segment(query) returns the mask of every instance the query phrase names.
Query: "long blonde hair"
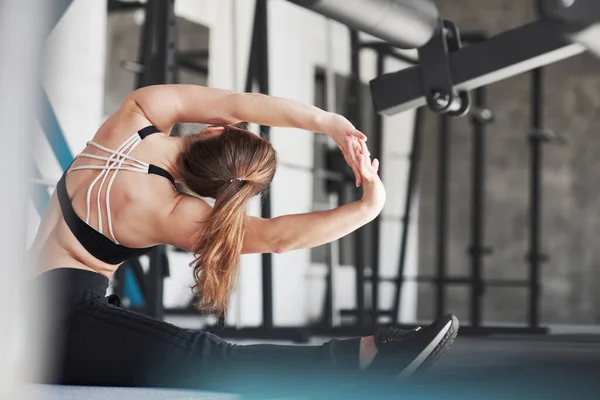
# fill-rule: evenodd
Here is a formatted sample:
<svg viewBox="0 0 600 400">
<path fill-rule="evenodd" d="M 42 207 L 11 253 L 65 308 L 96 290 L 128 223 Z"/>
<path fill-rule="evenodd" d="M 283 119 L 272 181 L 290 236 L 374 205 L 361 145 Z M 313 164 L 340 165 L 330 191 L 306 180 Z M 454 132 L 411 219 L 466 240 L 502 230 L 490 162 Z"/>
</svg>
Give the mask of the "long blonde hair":
<svg viewBox="0 0 600 400">
<path fill-rule="evenodd" d="M 203 224 L 203 228 L 192 239 L 195 258 L 191 264 L 195 280 L 192 290 L 200 298 L 196 306 L 201 309 L 219 314 L 224 314 L 234 286 L 247 222 L 247 204 L 250 199 L 264 192 L 272 181 L 277 167 L 276 152 L 269 142 L 247 130 L 247 123 L 225 126 L 222 134 L 206 140 L 199 140 L 194 136 L 187 137 L 185 149 L 178 158 L 177 169 L 184 184 L 191 190 L 200 196 L 214 198 L 215 202 L 212 212 Z"/>
</svg>

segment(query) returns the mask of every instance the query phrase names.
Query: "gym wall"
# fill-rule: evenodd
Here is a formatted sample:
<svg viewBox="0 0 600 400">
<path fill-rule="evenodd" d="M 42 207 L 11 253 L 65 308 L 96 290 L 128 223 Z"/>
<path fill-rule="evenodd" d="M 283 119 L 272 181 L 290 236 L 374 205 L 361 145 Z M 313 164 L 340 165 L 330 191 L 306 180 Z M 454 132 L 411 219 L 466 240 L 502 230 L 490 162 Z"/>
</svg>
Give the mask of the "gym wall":
<svg viewBox="0 0 600 400">
<path fill-rule="evenodd" d="M 42 118 L 38 121 L 39 127 L 33 134 L 33 173 L 43 180 L 53 184 L 59 179 L 64 169 L 72 161 L 72 156 L 84 148 L 86 141 L 90 140 L 103 120 L 102 106 L 104 95 L 104 69 L 106 34 L 106 0 L 78 0 L 72 2 L 50 34 L 46 43 L 43 56 L 44 64 L 42 82 L 41 110 Z M 31 243 L 39 222 L 39 214 L 54 189 L 40 186 L 29 205 L 27 243 Z"/>
<path fill-rule="evenodd" d="M 545 126 L 564 138 L 564 143 L 556 142 L 543 145 L 543 189 L 542 244 L 549 261 L 541 267 L 542 285 L 541 324 L 596 324 L 600 322 L 600 253 L 597 234 L 600 230 L 598 175 L 600 148 L 598 125 L 600 121 L 600 78 L 598 74 L 598 60 L 586 54 L 544 68 L 545 72 L 543 97 Z M 526 255 L 528 251 L 529 154 L 531 75 L 525 74 L 489 86 L 488 106 L 495 113 L 495 122 L 488 127 L 487 139 L 485 239 L 494 253 L 485 259 L 484 277 L 500 279 L 527 279 Z M 470 271 L 467 250 L 470 241 L 471 146 L 472 134 L 467 118 L 454 121 L 451 136 L 450 198 L 448 266 L 450 276 L 465 275 Z M 535 20 L 534 2 L 515 0 L 486 0 L 485 7 L 477 0 L 438 1 L 441 15 L 457 24 L 462 32 L 481 30 L 493 35 Z M 424 141 L 420 185 L 419 266 L 424 275 L 430 275 L 435 267 L 435 213 L 437 157 L 437 118 L 429 114 L 423 131 Z M 527 313 L 527 291 L 519 288 L 489 288 L 485 293 L 484 323 L 524 323 Z M 463 321 L 468 321 L 468 289 L 456 288 L 448 291 L 448 308 Z M 433 316 L 433 290 L 426 285 L 419 285 L 419 317 L 427 319 Z"/>
</svg>

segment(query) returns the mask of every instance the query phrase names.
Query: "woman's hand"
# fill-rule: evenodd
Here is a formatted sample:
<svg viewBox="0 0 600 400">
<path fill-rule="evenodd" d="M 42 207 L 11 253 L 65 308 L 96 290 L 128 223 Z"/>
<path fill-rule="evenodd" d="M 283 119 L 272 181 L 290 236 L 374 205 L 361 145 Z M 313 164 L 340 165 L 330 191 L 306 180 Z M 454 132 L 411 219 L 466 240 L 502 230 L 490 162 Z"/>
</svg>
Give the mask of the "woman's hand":
<svg viewBox="0 0 600 400">
<path fill-rule="evenodd" d="M 360 186 L 362 183 L 362 175 L 361 175 L 359 162 L 357 158 L 352 157 L 353 147 L 347 139 L 353 139 L 353 143 L 363 142 L 367 140 L 366 136 L 355 128 L 351 122 L 339 114 L 331 113 L 328 127 L 324 133 L 331 137 L 339 147 L 346 161 L 353 171 L 356 179 L 356 187 Z"/>
<path fill-rule="evenodd" d="M 385 188 L 378 174 L 379 161 L 376 159 L 371 162 L 370 157 L 370 153 L 364 141 L 351 138 L 347 138 L 347 145 L 351 150 L 350 155 L 355 163 L 359 166 L 359 172 L 362 178 L 363 192 L 362 203 L 366 205 L 368 209 L 377 215 L 382 211 L 386 200 L 386 193 Z"/>
</svg>

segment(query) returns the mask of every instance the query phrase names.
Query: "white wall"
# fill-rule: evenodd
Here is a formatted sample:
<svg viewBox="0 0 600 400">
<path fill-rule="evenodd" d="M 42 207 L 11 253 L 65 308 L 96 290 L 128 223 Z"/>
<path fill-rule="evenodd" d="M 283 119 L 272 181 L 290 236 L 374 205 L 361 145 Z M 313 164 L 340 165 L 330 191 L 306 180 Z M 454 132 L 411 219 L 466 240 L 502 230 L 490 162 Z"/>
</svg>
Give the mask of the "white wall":
<svg viewBox="0 0 600 400">
<path fill-rule="evenodd" d="M 74 0 L 49 36 L 45 45 L 42 84 L 72 153 L 76 154 L 84 148 L 86 142 L 94 135 L 102 120 L 102 108 L 104 92 L 104 73 L 106 38 L 106 0 Z M 62 173 L 62 169 L 51 148 L 40 126 L 38 126 L 33 136 L 34 150 L 34 162 L 45 179 L 56 182 Z M 28 241 L 31 241 L 39 222 L 39 217 L 34 207 L 30 204 L 28 231 Z"/>
</svg>

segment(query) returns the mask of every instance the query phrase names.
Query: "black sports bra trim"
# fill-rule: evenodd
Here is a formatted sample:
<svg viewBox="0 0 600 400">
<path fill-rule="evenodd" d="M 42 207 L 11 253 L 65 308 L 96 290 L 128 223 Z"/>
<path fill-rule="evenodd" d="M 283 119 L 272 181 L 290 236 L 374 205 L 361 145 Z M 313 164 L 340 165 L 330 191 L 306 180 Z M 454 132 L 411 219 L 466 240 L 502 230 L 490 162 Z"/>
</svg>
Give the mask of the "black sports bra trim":
<svg viewBox="0 0 600 400">
<path fill-rule="evenodd" d="M 101 261 L 114 265 L 119 264 L 129 259 L 140 256 L 147 253 L 156 246 L 141 248 L 132 248 L 115 243 L 107 237 L 89 225 L 79 217 L 73 208 L 66 186 L 66 177 L 71 165 L 63 174 L 57 185 L 56 190 L 63 217 L 66 223 L 73 234 L 89 253 Z M 148 171 L 149 174 L 157 175 L 167 179 L 175 186 L 175 180 L 169 172 L 150 163 Z M 148 126 L 137 132 L 142 140 L 152 134 L 161 132 L 153 126 Z"/>
</svg>

